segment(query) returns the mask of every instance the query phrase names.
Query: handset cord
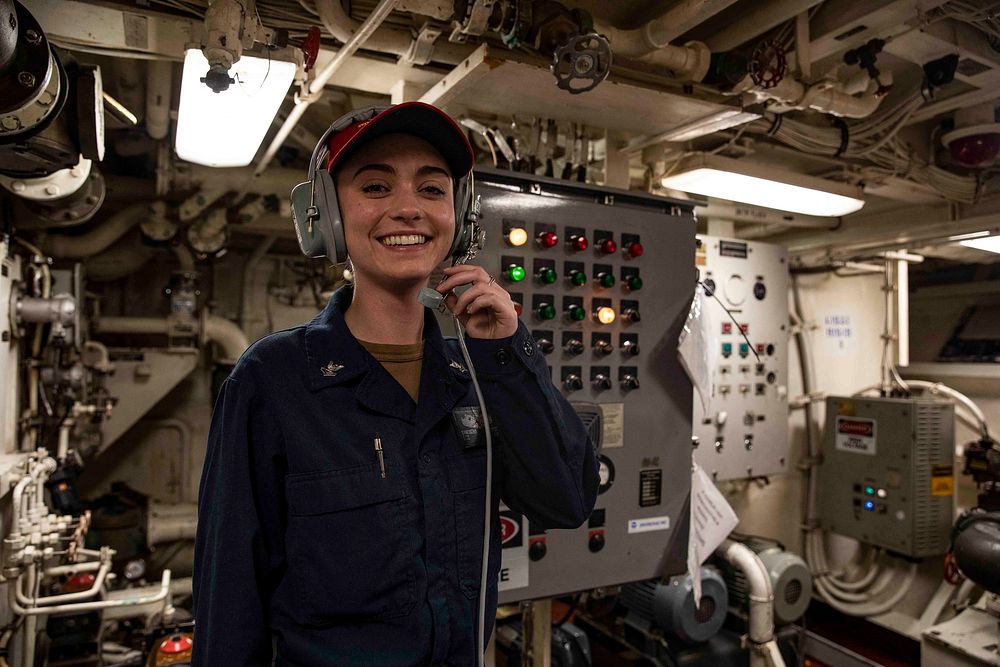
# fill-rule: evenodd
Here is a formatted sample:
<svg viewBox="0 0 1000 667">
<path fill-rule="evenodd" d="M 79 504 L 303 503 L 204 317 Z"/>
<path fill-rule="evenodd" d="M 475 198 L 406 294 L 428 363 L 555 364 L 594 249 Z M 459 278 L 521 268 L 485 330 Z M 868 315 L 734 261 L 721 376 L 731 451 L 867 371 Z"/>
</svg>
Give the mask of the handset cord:
<svg viewBox="0 0 1000 667">
<path fill-rule="evenodd" d="M 488 560 L 490 551 L 492 515 L 492 448 L 491 427 L 484 398 L 464 338 L 464 332 L 458 318 L 452 315 L 456 333 L 465 362 L 472 380 L 480 408 L 485 435 L 486 457 L 486 477 L 484 519 L 484 536 L 482 544 L 482 561 L 479 594 L 478 621 L 476 636 L 476 645 L 477 667 L 484 667 L 486 599 L 488 570 Z"/>
</svg>

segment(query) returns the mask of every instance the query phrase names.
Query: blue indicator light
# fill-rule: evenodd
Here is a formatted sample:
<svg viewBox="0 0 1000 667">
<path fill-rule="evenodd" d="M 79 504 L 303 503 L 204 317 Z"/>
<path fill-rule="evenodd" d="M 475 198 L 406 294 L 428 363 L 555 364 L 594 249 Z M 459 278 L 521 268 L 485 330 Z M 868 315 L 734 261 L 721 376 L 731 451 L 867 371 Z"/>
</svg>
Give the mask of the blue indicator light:
<svg viewBox="0 0 1000 667">
<path fill-rule="evenodd" d="M 866 510 L 871 511 L 874 509 L 874 502 L 870 500 L 866 501 L 865 500 L 864 506 Z"/>
</svg>

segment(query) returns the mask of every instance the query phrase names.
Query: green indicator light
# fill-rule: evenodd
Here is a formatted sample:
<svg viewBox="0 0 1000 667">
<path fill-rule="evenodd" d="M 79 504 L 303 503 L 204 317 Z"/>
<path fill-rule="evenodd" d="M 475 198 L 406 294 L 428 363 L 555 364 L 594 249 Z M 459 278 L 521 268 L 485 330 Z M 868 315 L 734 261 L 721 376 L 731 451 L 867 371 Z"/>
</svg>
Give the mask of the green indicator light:
<svg viewBox="0 0 1000 667">
<path fill-rule="evenodd" d="M 615 282 L 615 277 L 610 273 L 601 273 L 598 278 L 599 285 L 604 288 L 610 288 L 614 286 Z"/>
<path fill-rule="evenodd" d="M 556 310 L 554 306 L 550 304 L 546 303 L 541 303 L 538 308 L 538 315 L 540 319 L 545 320 L 553 320 L 556 316 Z"/>
<path fill-rule="evenodd" d="M 575 321 L 580 321 L 584 320 L 586 316 L 586 312 L 582 306 L 576 305 L 570 305 L 567 312 L 570 320 Z"/>
<path fill-rule="evenodd" d="M 513 282 L 518 282 L 522 281 L 525 277 L 525 272 L 524 268 L 515 264 L 513 264 L 508 267 L 507 273 L 509 280 Z"/>
<path fill-rule="evenodd" d="M 627 280 L 627 286 L 630 291 L 636 291 L 641 289 L 643 285 L 643 282 L 640 276 L 636 275 L 631 275 Z"/>
<path fill-rule="evenodd" d="M 875 491 L 874 487 L 870 486 L 866 486 L 865 489 L 865 494 L 868 495 L 874 495 Z"/>
<path fill-rule="evenodd" d="M 586 276 L 583 271 L 577 270 L 575 269 L 570 272 L 569 279 L 572 285 L 576 287 L 581 287 L 585 285 L 587 280 Z"/>
<path fill-rule="evenodd" d="M 538 271 L 537 276 L 540 281 L 545 284 L 553 284 L 558 280 L 558 276 L 556 270 L 550 267 L 544 267 Z"/>
</svg>

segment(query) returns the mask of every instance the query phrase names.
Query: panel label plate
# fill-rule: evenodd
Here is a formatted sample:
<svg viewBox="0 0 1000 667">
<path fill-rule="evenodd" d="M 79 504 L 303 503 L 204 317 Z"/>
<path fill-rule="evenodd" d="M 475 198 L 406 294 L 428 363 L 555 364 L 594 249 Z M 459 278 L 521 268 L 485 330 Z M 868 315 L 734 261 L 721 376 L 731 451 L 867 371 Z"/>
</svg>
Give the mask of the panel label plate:
<svg viewBox="0 0 1000 667">
<path fill-rule="evenodd" d="M 665 530 L 670 528 L 670 516 L 658 516 L 656 517 L 650 517 L 628 520 L 628 533 L 636 533 Z"/>
<path fill-rule="evenodd" d="M 876 421 L 872 419 L 854 417 L 836 416 L 836 436 L 835 445 L 837 450 L 874 456 L 876 452 Z"/>
<path fill-rule="evenodd" d="M 604 403 L 600 405 L 603 415 L 603 430 L 601 448 L 604 449 L 624 447 L 624 403 Z"/>
</svg>

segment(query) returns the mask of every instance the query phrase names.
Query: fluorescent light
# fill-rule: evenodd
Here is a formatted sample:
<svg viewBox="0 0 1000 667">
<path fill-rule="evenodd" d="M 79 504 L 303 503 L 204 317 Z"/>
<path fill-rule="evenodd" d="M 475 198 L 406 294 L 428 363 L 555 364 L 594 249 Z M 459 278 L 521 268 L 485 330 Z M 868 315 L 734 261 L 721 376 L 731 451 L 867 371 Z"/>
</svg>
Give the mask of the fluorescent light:
<svg viewBox="0 0 1000 667">
<path fill-rule="evenodd" d="M 982 238 L 971 239 L 960 241 L 960 245 L 978 250 L 1000 254 L 1000 235 L 995 235 Z"/>
<path fill-rule="evenodd" d="M 980 231 L 950 236 L 948 238 L 949 241 L 961 241 L 971 239 L 986 237 L 990 236 L 990 231 L 984 230 Z"/>
<path fill-rule="evenodd" d="M 200 80 L 209 71 L 209 65 L 200 49 L 188 49 L 185 54 L 175 147 L 178 156 L 190 162 L 215 167 L 245 166 L 252 161 L 286 94 L 296 72 L 296 63 L 244 55 L 230 69 L 229 76 L 237 81 L 224 92 L 214 93 Z"/>
<path fill-rule="evenodd" d="M 861 209 L 865 204 L 860 187 L 750 163 L 746 161 L 712 155 L 700 154 L 683 159 L 679 171 L 663 178 L 662 185 L 675 190 L 815 216 L 840 216 L 849 214 Z"/>
</svg>

